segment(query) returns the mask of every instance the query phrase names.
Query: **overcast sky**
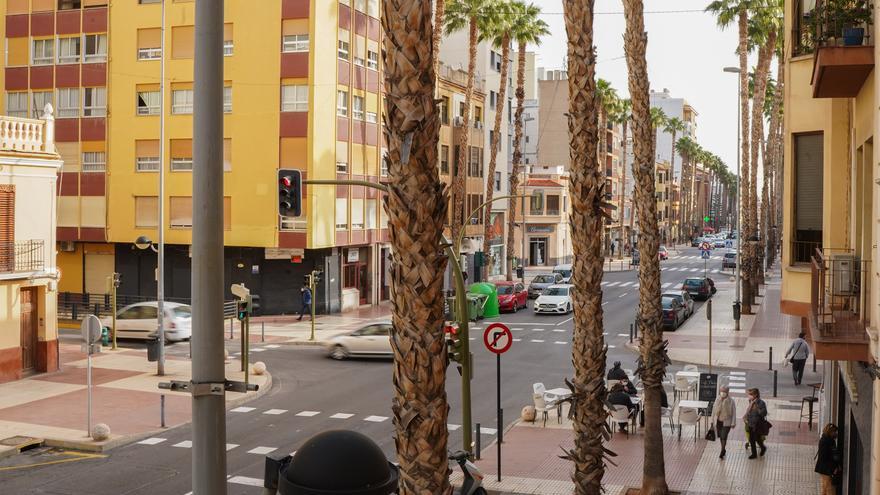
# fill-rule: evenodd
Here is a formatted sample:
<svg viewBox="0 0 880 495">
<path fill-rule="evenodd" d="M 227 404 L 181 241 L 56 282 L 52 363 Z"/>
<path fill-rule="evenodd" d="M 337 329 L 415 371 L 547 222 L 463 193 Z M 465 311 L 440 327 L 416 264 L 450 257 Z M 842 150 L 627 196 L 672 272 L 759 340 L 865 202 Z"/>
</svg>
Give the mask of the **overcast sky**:
<svg viewBox="0 0 880 495">
<path fill-rule="evenodd" d="M 668 87 L 673 97 L 684 97 L 699 113 L 697 137 L 702 146 L 720 156 L 734 173 L 736 166 L 736 106 L 737 76 L 721 72 L 724 66 L 738 66 L 738 60 L 735 53 L 738 36 L 735 26 L 723 31 L 717 27 L 715 17 L 702 11 L 710 0 L 645 0 L 645 21 L 648 34 L 648 47 L 647 58 L 651 89 L 659 92 Z M 627 65 L 624 57 L 623 38 L 625 22 L 621 0 L 596 0 L 596 13 L 595 23 L 598 66 L 598 77 L 609 80 L 622 96 L 627 96 Z M 537 66 L 552 69 L 563 68 L 566 45 L 562 0 L 530 0 L 543 9 L 543 19 L 549 24 L 552 35 L 544 39 L 541 46 L 536 48 L 538 55 Z M 650 11 L 671 11 L 692 10 L 697 12 L 654 13 Z M 613 14 L 598 15 L 605 12 Z"/>
</svg>

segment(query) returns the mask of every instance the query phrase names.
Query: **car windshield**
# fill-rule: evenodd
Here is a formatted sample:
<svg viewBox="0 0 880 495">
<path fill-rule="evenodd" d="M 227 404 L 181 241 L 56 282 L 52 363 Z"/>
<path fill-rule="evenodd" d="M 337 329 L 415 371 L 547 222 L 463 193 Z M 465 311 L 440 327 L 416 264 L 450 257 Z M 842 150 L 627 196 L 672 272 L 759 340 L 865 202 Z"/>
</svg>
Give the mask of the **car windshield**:
<svg viewBox="0 0 880 495">
<path fill-rule="evenodd" d="M 674 299 L 679 300 L 683 299 L 683 295 L 673 294 L 662 294 L 662 298 L 665 299 Z"/>
<path fill-rule="evenodd" d="M 191 311 L 191 307 L 187 306 L 179 306 L 173 308 L 174 317 L 186 319 L 191 318 L 192 314 Z"/>
<path fill-rule="evenodd" d="M 734 253 L 726 253 L 725 256 L 727 258 L 735 258 L 736 256 L 736 254 Z"/>
<path fill-rule="evenodd" d="M 662 308 L 665 309 L 671 309 L 673 305 L 674 298 L 670 297 L 663 297 L 661 303 L 662 301 Z"/>
<path fill-rule="evenodd" d="M 703 281 L 699 279 L 689 279 L 685 280 L 684 285 L 691 286 L 699 286 L 703 285 Z"/>
<path fill-rule="evenodd" d="M 570 277 L 572 272 L 571 270 L 560 269 L 556 269 L 555 268 L 554 273 L 558 273 L 562 275 L 562 276 L 566 278 Z"/>
<path fill-rule="evenodd" d="M 511 286 L 498 286 L 497 289 L 497 293 L 500 295 L 508 295 L 513 293 L 513 287 Z"/>
<path fill-rule="evenodd" d="M 551 283 L 555 281 L 555 277 L 551 275 L 537 275 L 533 280 L 533 282 L 538 283 Z"/>
<path fill-rule="evenodd" d="M 659 251 L 666 251 L 666 247 L 664 246 L 660 246 L 659 249 Z"/>
<path fill-rule="evenodd" d="M 568 288 L 562 287 L 551 287 L 544 290 L 543 295 L 548 296 L 565 296 L 569 294 Z"/>
</svg>

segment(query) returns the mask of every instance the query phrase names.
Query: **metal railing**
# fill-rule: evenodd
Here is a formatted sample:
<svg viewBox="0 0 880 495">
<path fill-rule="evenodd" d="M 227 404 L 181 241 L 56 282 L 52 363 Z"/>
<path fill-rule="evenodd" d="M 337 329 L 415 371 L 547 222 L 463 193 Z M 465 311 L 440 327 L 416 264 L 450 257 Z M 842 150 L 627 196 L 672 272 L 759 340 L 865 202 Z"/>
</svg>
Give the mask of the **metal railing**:
<svg viewBox="0 0 880 495">
<path fill-rule="evenodd" d="M 870 323 L 869 294 L 870 290 L 867 283 L 870 276 L 871 260 L 862 260 L 850 250 L 815 249 L 811 261 L 811 294 L 810 305 L 815 327 L 819 330 L 818 340 L 854 343 L 868 343 L 868 336 L 865 330 Z"/>
<path fill-rule="evenodd" d="M 791 241 L 791 264 L 809 264 L 814 254 L 818 249 L 821 253 L 822 245 L 822 241 Z"/>
<path fill-rule="evenodd" d="M 29 240 L 13 242 L 0 243 L 0 273 L 15 273 L 39 271 L 45 269 L 45 245 L 43 240 Z"/>
<path fill-rule="evenodd" d="M 794 40 L 792 51 L 794 56 L 813 53 L 817 48 L 831 46 L 856 46 L 873 45 L 870 35 L 871 29 L 863 29 L 873 24 L 873 10 L 869 0 L 816 0 L 814 9 L 805 12 L 801 11 L 802 6 L 798 7 L 792 27 Z M 863 28 L 861 43 L 846 39 L 848 35 L 846 30 Z"/>
<path fill-rule="evenodd" d="M 83 293 L 59 292 L 57 302 L 57 313 L 59 319 L 74 320 L 81 320 L 85 315 L 92 314 L 100 317 L 112 315 L 113 309 L 111 295 L 102 293 Z M 116 294 L 116 307 L 117 311 L 125 306 L 141 302 L 155 301 L 155 297 L 148 296 L 126 295 Z M 224 319 L 234 318 L 236 311 L 236 301 L 224 301 Z M 185 304 L 190 304 L 191 300 L 187 298 L 171 298 L 166 297 L 164 301 Z"/>
</svg>

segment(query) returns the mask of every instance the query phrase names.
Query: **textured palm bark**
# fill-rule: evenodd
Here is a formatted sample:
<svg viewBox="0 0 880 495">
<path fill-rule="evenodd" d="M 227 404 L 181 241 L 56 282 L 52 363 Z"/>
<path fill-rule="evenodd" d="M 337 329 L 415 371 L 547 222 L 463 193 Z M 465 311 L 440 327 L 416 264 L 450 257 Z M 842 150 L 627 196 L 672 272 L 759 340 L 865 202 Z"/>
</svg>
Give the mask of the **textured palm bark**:
<svg viewBox="0 0 880 495">
<path fill-rule="evenodd" d="M 457 161 L 457 169 L 454 177 L 452 197 L 453 205 L 453 218 L 451 226 L 452 239 L 458 239 L 464 219 L 464 210 L 466 194 L 465 181 L 470 156 L 469 145 L 469 135 L 471 131 L 471 111 L 474 89 L 474 80 L 476 68 L 476 55 L 478 39 L 478 26 L 476 18 L 471 18 L 469 26 L 469 56 L 467 82 L 465 93 L 465 106 L 463 114 L 463 126 L 459 136 L 459 155 Z"/>
<path fill-rule="evenodd" d="M 691 188 L 691 178 L 693 174 L 693 167 L 689 153 L 684 153 L 682 157 L 683 161 L 681 189 L 681 199 L 680 203 L 681 211 L 681 228 L 685 234 L 686 240 L 690 239 L 692 235 L 691 206 L 690 208 L 692 191 Z"/>
<path fill-rule="evenodd" d="M 627 172 L 628 163 L 627 162 L 627 150 L 626 146 L 628 135 L 628 123 L 629 119 L 625 117 L 622 123 L 622 136 L 623 150 L 622 154 L 623 160 L 623 167 L 620 200 L 619 201 L 618 214 L 620 221 L 620 238 L 619 245 L 617 249 L 619 261 L 623 259 L 623 255 L 624 247 L 628 240 L 625 232 L 624 223 L 625 201 L 626 194 Z"/>
<path fill-rule="evenodd" d="M 491 145 L 491 152 L 489 166 L 486 176 L 486 188 L 485 199 L 487 206 L 484 210 L 484 234 L 483 249 L 485 262 L 483 280 L 488 280 L 488 274 L 490 270 L 491 259 L 490 238 L 494 226 L 491 222 L 492 202 L 494 194 L 494 180 L 497 163 L 497 158 L 501 141 L 501 127 L 507 90 L 510 52 L 510 35 L 504 35 L 502 39 L 502 63 L 498 93 L 496 101 L 495 118 L 493 130 L 494 139 Z M 515 202 L 514 199 L 508 202 Z"/>
<path fill-rule="evenodd" d="M 444 186 L 438 177 L 437 157 L 440 123 L 434 95 L 435 77 L 430 43 L 432 39 L 431 4 L 420 0 L 387 0 L 383 10 L 386 124 L 384 129 L 388 152 L 389 183 L 384 205 L 389 218 L 392 253 L 391 279 L 392 323 L 391 343 L 393 354 L 392 376 L 394 393 L 391 406 L 400 473 L 399 494 L 452 494 L 447 457 L 448 434 L 447 423 L 449 409 L 445 388 L 446 366 L 446 347 L 444 335 L 443 282 L 447 259 L 440 248 L 448 206 Z"/>
<path fill-rule="evenodd" d="M 672 139 L 671 144 L 671 162 L 670 169 L 674 178 L 675 172 L 675 157 L 676 153 L 675 146 L 677 134 L 677 130 L 672 128 L 671 135 Z M 680 229 L 678 229 L 676 240 L 677 242 L 681 242 L 680 233 L 681 235 Z M 671 209 L 673 214 L 671 229 L 674 229 L 675 216 L 674 215 L 674 210 Z"/>
<path fill-rule="evenodd" d="M 643 477 L 641 495 L 666 495 L 668 491 L 665 474 L 662 427 L 660 413 L 663 376 L 669 361 L 661 327 L 660 266 L 657 254 L 659 246 L 657 211 L 655 199 L 655 149 L 654 134 L 650 119 L 649 82 L 646 59 L 647 35 L 645 31 L 642 0 L 623 0 L 626 23 L 624 41 L 625 51 L 629 73 L 629 90 L 632 103 L 632 123 L 634 155 L 634 176 L 636 180 L 636 199 L 639 217 L 641 262 L 639 266 L 639 327 L 642 331 L 638 372 L 644 386 L 645 394 L 644 412 L 645 420 Z"/>
<path fill-rule="evenodd" d="M 604 408 L 606 395 L 604 376 L 607 350 L 604 341 L 601 281 L 603 276 L 602 235 L 606 215 L 603 209 L 605 178 L 598 160 L 598 116 L 600 103 L 596 92 L 593 17 L 594 0 L 564 0 L 565 23 L 568 36 L 568 59 L 570 166 L 570 193 L 572 206 L 569 219 L 573 237 L 573 278 L 578 281 L 578 288 L 572 292 L 574 307 L 574 328 L 572 352 L 574 379 L 569 384 L 573 392 L 572 415 L 575 438 L 574 448 L 565 455 L 574 465 L 572 477 L 577 495 L 597 495 L 602 493 L 602 480 L 605 470 L 604 459 L 608 452 L 602 443 L 611 437 Z"/>
<path fill-rule="evenodd" d="M 523 119 L 525 93 L 524 89 L 525 83 L 526 51 L 527 46 L 525 42 L 520 42 L 518 48 L 517 75 L 517 83 L 515 93 L 517 102 L 514 117 L 514 130 L 513 153 L 509 182 L 510 186 L 510 194 L 517 194 L 519 186 L 523 152 L 522 153 Z M 508 224 L 507 251 L 507 281 L 513 280 L 513 264 L 515 241 L 515 221 L 517 206 L 522 202 L 516 199 L 508 201 Z M 525 260 L 525 253 L 521 253 L 521 259 Z M 521 261 L 524 266 L 525 261 Z"/>
<path fill-rule="evenodd" d="M 759 239 L 754 251 L 752 261 L 752 283 L 755 296 L 758 292 L 758 285 L 763 283 L 763 266 L 761 254 L 763 250 L 766 237 L 766 231 L 759 231 L 760 225 L 758 206 L 758 190 L 757 186 L 759 155 L 764 138 L 764 106 L 770 65 L 776 44 L 776 34 L 775 30 L 769 33 L 766 43 L 760 47 L 755 77 L 753 102 L 752 107 L 750 165 L 751 169 L 750 188 L 750 206 L 751 232 L 759 234 Z"/>
<path fill-rule="evenodd" d="M 740 68 L 740 126 L 741 138 L 740 193 L 741 203 L 738 207 L 741 212 L 741 221 L 738 242 L 741 250 L 742 306 L 742 314 L 752 314 L 753 293 L 751 281 L 753 250 L 751 244 L 747 241 L 752 235 L 750 213 L 750 173 L 749 104 L 748 79 L 748 13 L 744 3 L 738 16 L 739 43 L 737 50 Z"/>
<path fill-rule="evenodd" d="M 767 218 L 768 240 L 770 244 L 768 248 L 768 267 L 775 263 L 778 246 L 778 232 L 776 220 L 776 212 L 778 207 L 777 198 L 777 182 L 776 178 L 781 168 L 782 163 L 780 154 L 782 141 L 781 118 L 781 110 L 783 94 L 784 70 L 784 58 L 777 53 L 777 82 L 771 114 L 770 127 L 773 138 L 770 143 L 767 155 L 770 159 L 771 164 L 769 178 L 765 174 L 765 183 L 769 183 Z"/>
<path fill-rule="evenodd" d="M 443 30 L 445 14 L 445 0 L 435 0 L 434 13 L 434 29 L 432 37 L 432 47 L 433 69 L 436 77 L 439 77 L 440 61 L 440 51 L 443 35 Z"/>
</svg>

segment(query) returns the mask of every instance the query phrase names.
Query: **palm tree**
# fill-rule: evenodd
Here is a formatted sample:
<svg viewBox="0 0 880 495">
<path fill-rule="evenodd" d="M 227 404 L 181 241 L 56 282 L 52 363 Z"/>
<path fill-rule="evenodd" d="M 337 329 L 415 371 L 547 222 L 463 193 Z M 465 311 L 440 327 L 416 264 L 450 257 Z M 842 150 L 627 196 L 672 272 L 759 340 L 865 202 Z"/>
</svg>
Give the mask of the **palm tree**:
<svg viewBox="0 0 880 495">
<path fill-rule="evenodd" d="M 628 99 L 619 99 L 618 104 L 615 110 L 611 115 L 613 123 L 621 126 L 622 132 L 622 157 L 623 161 L 622 166 L 621 194 L 619 196 L 618 213 L 620 224 L 620 239 L 621 244 L 618 249 L 618 259 L 623 259 L 623 244 L 626 238 L 624 223 L 625 199 L 627 193 L 626 189 L 628 164 L 627 145 L 629 122 L 631 118 L 631 101 Z"/>
<path fill-rule="evenodd" d="M 445 0 L 435 0 L 434 15 L 434 28 L 432 38 L 432 51 L 433 67 L 435 76 L 439 77 L 440 55 L 440 47 L 442 42 L 443 32 L 443 28 L 445 21 Z"/>
<path fill-rule="evenodd" d="M 767 262 L 769 268 L 775 261 L 776 252 L 778 248 L 778 233 L 774 227 L 777 223 L 776 213 L 778 206 L 778 184 L 777 177 L 780 173 L 782 162 L 781 152 L 782 146 L 781 109 L 783 95 L 784 73 L 784 60 L 783 51 L 779 49 L 782 44 L 779 37 L 776 54 L 778 79 L 776 84 L 772 107 L 770 114 L 770 131 L 773 137 L 770 141 L 768 152 L 764 155 L 770 157 L 770 178 L 768 179 L 765 171 L 765 184 L 769 182 L 769 189 L 766 200 L 767 210 L 765 231 L 769 231 L 768 239 Z"/>
<path fill-rule="evenodd" d="M 616 91 L 608 80 L 598 78 L 596 89 L 600 104 L 599 125 L 599 151 L 598 156 L 600 171 L 605 172 L 607 167 L 609 150 L 608 141 L 608 126 L 609 116 L 615 109 L 620 99 Z M 607 252 L 607 250 L 610 245 L 610 232 L 608 236 L 603 228 L 602 236 L 604 240 L 603 245 L 603 251 Z M 612 191 L 606 191 L 607 194 Z"/>
<path fill-rule="evenodd" d="M 686 129 L 685 124 L 679 117 L 672 117 L 667 119 L 663 128 L 663 132 L 669 133 L 671 136 L 671 162 L 670 169 L 674 175 L 675 163 L 675 158 L 676 152 L 675 148 L 676 144 L 676 138 L 678 133 L 683 133 Z M 677 242 L 681 242 L 680 236 Z"/>
<path fill-rule="evenodd" d="M 570 143 L 570 189 L 571 203 L 570 224 L 572 228 L 574 256 L 573 276 L 579 282 L 579 289 L 573 292 L 575 322 L 572 351 L 574 378 L 569 384 L 573 394 L 574 447 L 565 456 L 574 463 L 573 481 L 577 495 L 600 494 L 605 467 L 603 440 L 610 435 L 605 408 L 606 394 L 604 376 L 607 349 L 604 343 L 601 283 L 603 274 L 602 237 L 606 215 L 603 209 L 605 177 L 598 161 L 598 118 L 600 103 L 596 89 L 595 70 L 595 51 L 593 33 L 594 0 L 564 0 L 565 23 L 568 36 L 569 135 Z"/>
<path fill-rule="evenodd" d="M 515 2 L 515 21 L 512 25 L 510 37 L 518 43 L 517 79 L 515 95 L 517 100 L 514 118 L 514 135 L 512 163 L 509 181 L 511 194 L 515 194 L 519 186 L 519 178 L 522 159 L 523 112 L 525 97 L 525 83 L 526 49 L 529 44 L 540 45 L 541 38 L 549 34 L 549 26 L 539 18 L 540 8 L 534 5 Z M 507 269 L 507 280 L 512 280 L 513 270 L 515 220 L 517 201 L 508 201 Z M 523 259 L 526 253 L 521 253 Z"/>
<path fill-rule="evenodd" d="M 390 179 L 384 203 L 391 227 L 392 263 L 393 274 L 391 287 L 392 311 L 393 389 L 392 410 L 397 456 L 400 467 L 400 494 L 428 493 L 451 494 L 447 457 L 448 434 L 447 427 L 448 407 L 445 387 L 446 349 L 444 333 L 443 282 L 447 259 L 438 247 L 442 240 L 448 205 L 444 187 L 438 176 L 437 157 L 440 121 L 434 98 L 435 76 L 433 72 L 432 49 L 425 40 L 432 40 L 431 3 L 418 0 L 387 0 L 381 16 L 385 34 L 383 54 L 385 70 L 386 106 L 384 131 L 388 149 L 387 158 Z"/>
<path fill-rule="evenodd" d="M 686 136 L 679 139 L 675 144 L 675 148 L 682 156 L 681 196 L 680 205 L 680 230 L 687 237 L 684 239 L 690 239 L 693 234 L 693 227 L 691 211 L 692 179 L 695 174 L 695 168 L 693 162 L 698 150 L 698 144 L 691 138 Z"/>
<path fill-rule="evenodd" d="M 480 28 L 485 26 L 493 10 L 491 5 L 496 4 L 495 0 L 452 0 L 445 6 L 444 25 L 444 31 L 448 35 L 461 30 L 467 28 L 469 33 L 469 49 L 468 72 L 463 115 L 463 129 L 460 133 L 457 166 L 452 182 L 453 219 L 451 226 L 452 239 L 457 239 L 462 226 L 464 204 L 466 195 L 465 188 L 465 176 L 471 155 L 469 149 L 469 139 L 471 124 L 471 111 L 474 89 L 474 79 L 476 71 L 476 59 Z"/>
<path fill-rule="evenodd" d="M 657 253 L 659 247 L 658 228 L 655 197 L 654 159 L 656 134 L 652 125 L 649 98 L 649 81 L 646 58 L 647 34 L 644 27 L 643 0 L 623 0 L 626 23 L 624 39 L 625 52 L 629 71 L 628 84 L 633 110 L 633 144 L 635 160 L 633 170 L 637 185 L 635 189 L 640 233 L 639 247 L 642 254 L 639 269 L 639 328 L 643 329 L 638 370 L 645 390 L 645 414 L 644 465 L 641 491 L 642 495 L 667 494 L 668 490 L 666 481 L 660 408 L 663 378 L 669 361 L 660 323 L 661 314 L 660 299 L 660 268 Z"/>
</svg>

